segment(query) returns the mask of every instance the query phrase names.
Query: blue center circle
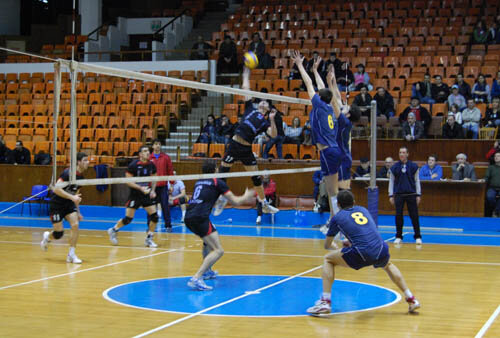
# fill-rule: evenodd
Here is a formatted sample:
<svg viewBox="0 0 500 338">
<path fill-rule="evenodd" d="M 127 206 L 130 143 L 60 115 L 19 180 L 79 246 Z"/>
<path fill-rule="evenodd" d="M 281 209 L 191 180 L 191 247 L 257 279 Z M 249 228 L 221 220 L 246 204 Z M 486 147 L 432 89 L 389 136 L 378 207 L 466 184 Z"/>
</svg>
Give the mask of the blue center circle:
<svg viewBox="0 0 500 338">
<path fill-rule="evenodd" d="M 111 287 L 103 292 L 103 296 L 109 301 L 126 306 L 157 311 L 191 314 L 202 311 L 202 315 L 271 317 L 282 316 L 304 316 L 308 307 L 312 306 L 322 292 L 322 283 L 320 278 L 312 277 L 298 277 L 259 275 L 225 275 L 206 282 L 215 289 L 209 291 L 193 291 L 186 285 L 190 277 L 174 277 L 139 281 Z M 332 314 L 370 310 L 391 305 L 402 299 L 396 291 L 375 285 L 343 280 L 335 280 L 332 292 Z"/>
</svg>

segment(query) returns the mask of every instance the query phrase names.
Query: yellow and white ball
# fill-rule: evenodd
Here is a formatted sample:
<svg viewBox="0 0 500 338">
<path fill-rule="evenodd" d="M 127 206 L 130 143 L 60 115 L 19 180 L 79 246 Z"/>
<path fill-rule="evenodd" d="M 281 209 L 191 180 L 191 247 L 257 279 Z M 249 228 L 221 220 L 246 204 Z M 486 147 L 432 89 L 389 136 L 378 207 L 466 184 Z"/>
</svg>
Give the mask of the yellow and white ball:
<svg viewBox="0 0 500 338">
<path fill-rule="evenodd" d="M 255 53 L 251 51 L 247 52 L 246 52 L 243 57 L 245 66 L 250 69 L 253 69 L 257 67 L 259 62 L 259 61 Z"/>
</svg>

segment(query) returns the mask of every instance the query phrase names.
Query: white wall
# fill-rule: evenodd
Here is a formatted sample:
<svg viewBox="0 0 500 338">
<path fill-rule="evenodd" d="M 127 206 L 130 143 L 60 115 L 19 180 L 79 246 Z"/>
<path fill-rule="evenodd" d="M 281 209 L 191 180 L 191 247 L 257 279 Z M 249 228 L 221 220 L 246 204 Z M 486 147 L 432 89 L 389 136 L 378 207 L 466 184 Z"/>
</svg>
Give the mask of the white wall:
<svg viewBox="0 0 500 338">
<path fill-rule="evenodd" d="M 81 17 L 81 32 L 83 35 L 87 35 L 102 24 L 102 0 L 80 0 L 79 10 Z"/>
<path fill-rule="evenodd" d="M 0 0 L 0 35 L 20 35 L 20 16 L 21 0 Z"/>
</svg>

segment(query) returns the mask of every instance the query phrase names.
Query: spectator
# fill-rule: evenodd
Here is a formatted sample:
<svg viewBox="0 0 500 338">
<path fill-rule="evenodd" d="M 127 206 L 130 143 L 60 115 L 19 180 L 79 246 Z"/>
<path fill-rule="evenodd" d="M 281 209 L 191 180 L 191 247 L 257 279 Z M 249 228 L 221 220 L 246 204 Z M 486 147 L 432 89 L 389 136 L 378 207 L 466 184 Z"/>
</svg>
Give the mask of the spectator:
<svg viewBox="0 0 500 338">
<path fill-rule="evenodd" d="M 489 165 L 485 175 L 485 179 L 487 186 L 487 190 L 486 197 L 488 205 L 493 209 L 494 207 L 493 217 L 500 217 L 500 153 L 496 152 L 493 158 L 494 160 L 494 164 Z"/>
<path fill-rule="evenodd" d="M 450 111 L 447 118 L 447 122 L 443 125 L 442 130 L 442 137 L 445 139 L 463 139 L 464 137 L 463 133 L 463 129 L 455 120 L 455 116 Z"/>
<path fill-rule="evenodd" d="M 458 75 L 457 73 L 457 79 L 455 84 L 458 85 L 459 89 L 459 92 L 467 101 L 470 97 L 471 99 L 471 89 L 470 85 L 466 82 L 465 83 L 463 74 L 459 73 Z"/>
<path fill-rule="evenodd" d="M 215 143 L 216 141 L 216 130 L 215 117 L 213 114 L 209 114 L 207 118 L 207 122 L 203 128 L 201 133 L 197 141 L 197 143 L 207 143 L 207 144 L 212 142 Z"/>
<path fill-rule="evenodd" d="M 338 74 L 336 71 L 335 76 L 336 78 L 339 91 L 347 91 L 348 87 L 354 82 L 354 76 L 352 72 L 349 67 L 349 63 L 345 61 L 342 65 L 341 70 Z"/>
<path fill-rule="evenodd" d="M 355 67 L 357 68 L 357 72 L 354 73 L 354 83 L 350 86 L 349 90 L 352 91 L 360 91 L 362 87 L 367 87 L 369 91 L 373 89 L 373 87 L 370 83 L 370 79 L 369 75 L 365 71 L 365 67 L 363 64 L 359 64 Z"/>
<path fill-rule="evenodd" d="M 393 159 L 391 157 L 387 157 L 385 160 L 385 165 L 377 172 L 376 177 L 379 178 L 389 178 L 390 174 L 390 169 L 394 163 Z"/>
<path fill-rule="evenodd" d="M 416 83 L 412 88 L 412 96 L 417 97 L 419 98 L 420 102 L 428 104 L 432 104 L 435 103 L 435 102 L 432 96 L 432 85 L 430 79 L 430 74 L 425 74 L 424 76 L 424 80 L 425 81 Z"/>
<path fill-rule="evenodd" d="M 14 149 L 12 152 L 12 157 L 15 165 L 16 164 L 30 164 L 31 162 L 31 156 L 30 152 L 27 148 L 23 147 L 23 145 L 22 141 L 18 140 Z"/>
<path fill-rule="evenodd" d="M 313 84 L 316 89 L 318 87 L 317 86 L 313 72 L 313 66 L 315 62 L 319 59 L 320 59 L 319 54 L 317 51 L 313 51 L 312 57 L 307 63 L 305 67 L 306 70 L 309 75 L 313 81 Z M 322 59 L 319 64 L 317 69 L 319 74 L 324 78 L 325 73 L 326 75 L 325 68 L 325 63 Z"/>
<path fill-rule="evenodd" d="M 462 126 L 464 130 L 464 136 L 467 137 L 467 132 L 471 130 L 474 140 L 478 138 L 479 127 L 479 123 L 481 118 L 481 114 L 480 110 L 476 107 L 473 99 L 469 99 L 467 108 L 463 110 L 462 114 L 462 118 L 463 122 Z"/>
<path fill-rule="evenodd" d="M 188 199 L 186 193 L 185 188 L 185 184 L 180 180 L 176 180 L 174 181 L 169 181 L 168 184 L 169 198 L 168 196 L 169 206 L 171 207 L 179 205 L 181 209 L 182 216 L 181 221 L 183 224 L 186 211 L 186 207 Z M 178 175 L 174 170 L 173 175 Z"/>
<path fill-rule="evenodd" d="M 488 84 L 486 83 L 485 78 L 483 74 L 479 74 L 477 80 L 472 89 L 472 96 L 474 99 L 476 103 L 485 103 L 489 102 L 490 94 L 490 88 Z"/>
<path fill-rule="evenodd" d="M 342 69 L 342 62 L 336 57 L 336 53 L 335 52 L 331 52 L 329 58 L 325 63 L 325 71 L 329 72 L 330 66 L 333 66 L 334 70 L 336 75 L 341 73 Z"/>
<path fill-rule="evenodd" d="M 12 162 L 10 161 L 12 157 L 10 155 L 11 151 L 10 149 L 6 147 L 5 142 L 2 135 L 0 135 L 0 163 L 8 163 Z"/>
<path fill-rule="evenodd" d="M 302 127 L 300 127 L 300 119 L 299 117 L 295 117 L 292 121 L 292 125 L 285 128 L 285 138 L 284 143 L 287 144 L 295 144 L 300 145 L 301 143 Z"/>
<path fill-rule="evenodd" d="M 416 121 L 416 118 L 414 113 L 409 113 L 408 116 L 407 121 L 404 122 L 402 126 L 403 138 L 407 141 L 415 141 L 424 137 L 424 129 L 423 125 L 420 121 Z"/>
<path fill-rule="evenodd" d="M 222 115 L 221 120 L 221 122 L 218 126 L 216 123 L 216 139 L 217 143 L 221 143 L 227 145 L 233 134 L 233 126 L 230 121 L 228 117 L 226 115 Z"/>
<path fill-rule="evenodd" d="M 321 171 L 322 170 L 319 170 L 314 172 L 313 177 L 314 188 L 313 189 L 313 198 L 315 202 L 313 211 L 318 213 L 319 207 L 319 191 L 320 183 L 321 183 L 323 179 L 323 175 Z"/>
<path fill-rule="evenodd" d="M 362 116 L 366 116 L 369 117 L 370 115 L 371 104 L 372 98 L 370 94 L 368 92 L 368 88 L 365 86 L 361 86 L 360 90 L 360 94 L 359 94 L 354 98 L 353 105 L 358 106 L 361 112 Z"/>
<path fill-rule="evenodd" d="M 492 104 L 490 108 L 489 106 L 486 111 L 485 118 L 485 126 L 488 127 L 496 127 L 500 126 L 500 98 L 496 98 L 492 100 Z"/>
<path fill-rule="evenodd" d="M 475 181 L 477 181 L 475 170 L 474 166 L 466 162 L 467 158 L 466 154 L 461 153 L 456 156 L 457 162 L 451 166 L 452 172 L 452 180 Z"/>
<path fill-rule="evenodd" d="M 496 141 L 495 141 L 493 146 L 488 152 L 486 155 L 486 159 L 491 163 L 489 164 L 493 164 L 495 163 L 494 159 L 494 155 L 498 152 L 500 152 L 500 144 L 498 140 Z"/>
<path fill-rule="evenodd" d="M 263 156 L 264 159 L 267 159 L 270 151 L 273 145 L 277 146 L 276 147 L 278 159 L 283 159 L 282 152 L 282 146 L 285 138 L 284 127 L 284 123 L 282 119 L 283 114 L 277 110 L 275 106 L 271 106 L 271 113 L 276 112 L 274 120 L 276 125 L 277 132 L 277 136 L 275 138 L 267 137 L 268 139 L 264 149 Z"/>
<path fill-rule="evenodd" d="M 445 103 L 450 95 L 450 91 L 448 85 L 442 82 L 442 78 L 439 74 L 434 77 L 436 82 L 432 84 L 432 97 L 436 104 L 437 103 Z"/>
<path fill-rule="evenodd" d="M 450 107 L 454 104 L 458 106 L 459 110 L 461 111 L 466 108 L 467 105 L 464 96 L 459 93 L 459 89 L 458 85 L 454 84 L 451 88 L 452 93 L 448 96 L 448 106 Z"/>
<path fill-rule="evenodd" d="M 435 155 L 430 155 L 427 160 L 427 164 L 426 164 L 420 168 L 419 173 L 420 180 L 433 180 L 438 181 L 442 179 L 443 173 L 442 167 L 436 163 L 437 161 L 437 156 Z"/>
<path fill-rule="evenodd" d="M 384 115 L 389 119 L 392 116 L 394 116 L 394 102 L 393 98 L 383 87 L 379 87 L 378 89 L 377 87 L 377 93 L 374 97 L 373 99 L 376 100 L 377 104 L 377 116 Z"/>
<path fill-rule="evenodd" d="M 360 159 L 360 166 L 357 167 L 354 174 L 353 173 L 353 178 L 368 177 L 370 177 L 370 170 L 371 170 L 368 158 L 363 157 L 363 158 Z"/>
<path fill-rule="evenodd" d="M 491 91 L 490 95 L 491 99 L 498 98 L 500 98 L 500 71 L 498 72 L 497 73 L 497 78 L 494 79 L 492 84 Z"/>
<path fill-rule="evenodd" d="M 302 136 L 303 140 L 302 144 L 305 145 L 309 146 L 312 145 L 311 130 L 310 126 L 310 122 L 311 121 L 307 120 L 303 128 L 303 132 Z"/>
<path fill-rule="evenodd" d="M 399 116 L 400 125 L 403 125 L 407 118 L 409 113 L 414 113 L 416 120 L 422 122 L 424 129 L 424 135 L 427 135 L 427 132 L 432 120 L 431 114 L 429 112 L 426 108 L 421 106 L 418 97 L 412 97 L 411 99 L 410 106 L 405 109 Z"/>
<path fill-rule="evenodd" d="M 219 74 L 224 73 L 238 73 L 237 52 L 236 44 L 234 43 L 229 35 L 225 35 L 224 40 L 221 44 L 219 50 L 219 57 L 217 65 L 217 71 Z"/>
<path fill-rule="evenodd" d="M 259 61 L 259 68 L 262 68 L 260 64 L 260 63 L 264 58 L 266 47 L 259 34 L 259 33 L 255 32 L 252 36 L 252 40 L 249 45 L 249 49 L 247 50 L 254 52 L 256 55 Z"/>
<path fill-rule="evenodd" d="M 462 114 L 460 110 L 459 109 L 458 105 L 454 104 L 450 106 L 450 109 L 447 115 L 452 114 L 455 118 L 456 123 L 461 125 L 463 122 L 462 118 Z"/>
<path fill-rule="evenodd" d="M 269 175 L 264 175 L 262 179 L 263 183 L 264 192 L 266 201 L 271 205 L 275 207 L 276 205 L 276 183 L 271 179 Z M 257 201 L 257 213 L 258 215 L 256 220 L 256 224 L 259 225 L 261 224 L 261 219 L 263 212 L 262 207 L 262 203 L 258 201 L 258 198 Z"/>
<path fill-rule="evenodd" d="M 494 21 L 492 24 L 492 25 L 489 30 L 488 41 L 489 44 L 500 44 L 500 29 L 499 22 Z"/>
<path fill-rule="evenodd" d="M 481 20 L 477 22 L 476 26 L 473 31 L 472 39 L 472 43 L 475 44 L 486 44 L 486 43 L 488 39 L 488 33 L 489 33 L 484 21 Z"/>
<path fill-rule="evenodd" d="M 191 55 L 191 60 L 208 60 L 209 58 L 209 52 L 214 48 L 209 43 L 205 42 L 202 36 L 201 35 L 197 37 L 197 42 L 193 45 Z"/>
</svg>

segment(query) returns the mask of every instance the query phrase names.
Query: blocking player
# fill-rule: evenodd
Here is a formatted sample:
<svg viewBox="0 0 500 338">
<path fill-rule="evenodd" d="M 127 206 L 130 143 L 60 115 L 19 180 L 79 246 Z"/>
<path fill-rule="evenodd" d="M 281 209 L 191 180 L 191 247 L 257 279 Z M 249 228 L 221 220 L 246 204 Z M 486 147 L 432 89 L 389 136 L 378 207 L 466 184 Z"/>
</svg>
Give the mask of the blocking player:
<svg viewBox="0 0 500 338">
<path fill-rule="evenodd" d="M 126 206 L 126 210 L 125 217 L 118 221 L 114 227 L 108 229 L 108 234 L 111 242 L 114 246 L 118 244 L 117 234 L 120 229 L 128 224 L 132 221 L 137 209 L 143 207 L 147 212 L 149 221 L 148 223 L 149 227 L 145 241 L 145 247 L 156 248 L 157 244 L 153 240 L 155 229 L 158 222 L 158 218 L 155 200 L 156 195 L 155 190 L 156 182 L 145 182 L 135 183 L 131 182 L 126 184 L 130 187 L 130 194 Z M 156 176 L 156 166 L 149 160 L 150 154 L 149 148 L 144 145 L 139 148 L 139 158 L 130 163 L 126 173 L 126 177 L 135 177 Z"/>
<path fill-rule="evenodd" d="M 203 179 L 197 181 L 194 186 L 193 194 L 188 203 L 186 215 L 184 220 L 187 227 L 204 241 L 204 246 L 202 253 L 204 258 L 200 267 L 196 273 L 188 282 L 188 286 L 196 290 L 205 291 L 213 288 L 205 284 L 204 279 L 212 279 L 217 276 L 217 272 L 210 269 L 222 256 L 224 252 L 220 242 L 217 230 L 213 225 L 209 219 L 210 213 L 213 207 L 220 195 L 224 195 L 226 199 L 234 205 L 238 205 L 254 199 L 255 191 L 247 189 L 243 195 L 237 196 L 232 193 L 224 180 L 217 178 Z M 206 160 L 203 164 L 202 169 L 202 173 L 206 174 L 215 173 L 216 169 L 216 163 L 211 160 Z"/>
<path fill-rule="evenodd" d="M 409 306 L 409 312 L 413 312 L 420 307 L 420 303 L 413 295 L 407 286 L 403 276 L 400 271 L 390 260 L 389 249 L 387 243 L 383 241 L 369 212 L 363 207 L 354 205 L 354 196 L 349 190 L 339 191 L 338 198 L 338 205 L 340 210 L 330 221 L 324 245 L 325 249 L 332 250 L 332 244 L 335 237 L 340 231 L 347 239 L 342 242 L 344 247 L 327 253 L 324 257 L 322 276 L 323 286 L 323 292 L 320 299 L 306 311 L 312 315 L 331 314 L 331 291 L 335 276 L 335 266 L 349 267 L 358 270 L 366 266 L 373 266 L 377 268 L 383 268 L 390 278 L 404 293 Z"/>
<path fill-rule="evenodd" d="M 80 212 L 79 205 L 81 201 L 81 196 L 78 185 L 72 184 L 63 188 L 57 187 L 53 188 L 54 194 L 50 201 L 49 214 L 54 229 L 52 232 L 46 231 L 43 234 L 43 238 L 40 244 L 42 249 L 46 251 L 49 243 L 53 240 L 57 240 L 62 238 L 64 234 L 63 221 L 65 219 L 69 222 L 71 229 L 70 246 L 66 261 L 69 263 L 81 264 L 82 260 L 77 257 L 75 250 L 79 234 L 79 223 L 83 218 Z M 88 169 L 89 164 L 88 155 L 80 151 L 77 155 L 77 166 L 76 179 L 84 179 L 82 173 Z M 65 169 L 56 183 L 60 183 L 69 181 L 69 169 Z"/>
</svg>

